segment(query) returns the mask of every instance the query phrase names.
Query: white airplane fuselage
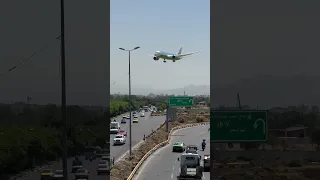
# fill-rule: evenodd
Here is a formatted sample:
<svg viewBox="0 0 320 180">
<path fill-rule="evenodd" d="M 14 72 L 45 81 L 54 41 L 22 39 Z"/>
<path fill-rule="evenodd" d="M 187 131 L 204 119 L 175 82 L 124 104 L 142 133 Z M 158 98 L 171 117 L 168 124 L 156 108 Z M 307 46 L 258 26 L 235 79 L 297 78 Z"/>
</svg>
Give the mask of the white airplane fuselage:
<svg viewBox="0 0 320 180">
<path fill-rule="evenodd" d="M 179 60 L 182 58 L 179 55 L 171 53 L 160 51 L 156 51 L 154 54 L 154 58 L 152 59 L 157 60 L 162 59 L 166 60 L 170 60 L 174 61 Z"/>
</svg>

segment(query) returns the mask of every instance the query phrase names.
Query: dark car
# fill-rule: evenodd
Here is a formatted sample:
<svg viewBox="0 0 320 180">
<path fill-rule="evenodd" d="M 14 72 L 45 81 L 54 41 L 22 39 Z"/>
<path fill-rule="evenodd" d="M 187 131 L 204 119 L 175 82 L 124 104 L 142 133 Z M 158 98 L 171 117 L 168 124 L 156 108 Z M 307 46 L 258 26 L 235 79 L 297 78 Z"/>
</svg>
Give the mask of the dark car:
<svg viewBox="0 0 320 180">
<path fill-rule="evenodd" d="M 198 147 L 195 145 L 188 145 L 186 148 L 186 153 L 191 153 L 198 154 Z"/>
<path fill-rule="evenodd" d="M 125 124 L 127 122 L 126 119 L 123 118 L 121 121 L 121 124 Z"/>
</svg>

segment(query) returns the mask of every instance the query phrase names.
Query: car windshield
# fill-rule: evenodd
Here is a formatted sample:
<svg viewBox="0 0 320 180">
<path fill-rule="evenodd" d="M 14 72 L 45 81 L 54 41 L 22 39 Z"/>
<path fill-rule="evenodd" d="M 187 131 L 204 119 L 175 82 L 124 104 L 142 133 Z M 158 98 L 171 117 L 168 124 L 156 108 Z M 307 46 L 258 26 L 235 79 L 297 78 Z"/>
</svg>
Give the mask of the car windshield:
<svg viewBox="0 0 320 180">
<path fill-rule="evenodd" d="M 107 168 L 107 165 L 103 165 L 101 164 L 97 167 L 102 168 Z"/>
<path fill-rule="evenodd" d="M 86 173 L 86 170 L 84 169 L 79 169 L 75 172 L 80 173 Z"/>
<path fill-rule="evenodd" d="M 110 128 L 111 126 L 111 130 L 112 129 L 118 128 L 118 123 L 111 123 Z"/>
<path fill-rule="evenodd" d="M 197 147 L 195 146 L 188 146 L 188 149 L 197 149 Z"/>
<path fill-rule="evenodd" d="M 52 173 L 52 170 L 50 169 L 45 169 L 47 170 L 43 170 L 43 173 Z"/>
<path fill-rule="evenodd" d="M 62 175 L 63 174 L 63 170 L 57 170 L 55 173 L 55 174 Z"/>
<path fill-rule="evenodd" d="M 183 143 L 179 142 L 175 142 L 177 143 L 174 143 L 174 145 L 181 145 Z"/>
<path fill-rule="evenodd" d="M 115 138 L 122 138 L 124 137 L 120 135 L 116 135 L 118 136 L 115 136 Z"/>
<path fill-rule="evenodd" d="M 195 157 L 186 157 L 186 160 L 195 160 Z"/>
</svg>

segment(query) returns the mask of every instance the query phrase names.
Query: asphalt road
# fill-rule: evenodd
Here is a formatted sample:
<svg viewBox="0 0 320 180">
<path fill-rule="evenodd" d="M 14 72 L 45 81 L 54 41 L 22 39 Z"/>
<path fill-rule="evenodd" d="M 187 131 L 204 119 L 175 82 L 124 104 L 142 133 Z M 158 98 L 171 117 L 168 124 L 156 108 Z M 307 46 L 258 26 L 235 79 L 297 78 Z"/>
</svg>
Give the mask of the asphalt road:
<svg viewBox="0 0 320 180">
<path fill-rule="evenodd" d="M 134 176 L 134 180 L 167 180 L 176 179 L 179 174 L 180 168 L 180 161 L 177 161 L 177 158 L 180 157 L 181 153 L 172 153 L 172 147 L 173 143 L 177 141 L 181 141 L 188 145 L 198 145 L 199 149 L 201 149 L 201 145 L 202 139 L 206 139 L 207 145 L 205 151 L 199 150 L 199 154 L 203 157 L 204 154 L 210 154 L 210 139 L 208 129 L 211 125 L 206 125 L 204 126 L 200 126 L 189 128 L 179 130 L 175 131 L 171 139 L 170 144 L 162 148 L 157 151 L 151 156 L 147 160 L 140 169 L 138 173 Z M 210 172 L 204 172 L 203 180 L 210 180 Z"/>
<path fill-rule="evenodd" d="M 146 135 L 146 136 L 152 132 L 152 130 L 156 130 L 163 122 L 165 120 L 165 116 L 150 116 L 151 112 L 147 112 L 146 114 L 145 112 L 145 117 L 140 117 L 139 113 L 138 115 L 139 119 L 139 123 L 132 123 L 132 148 L 136 145 L 143 140 L 144 134 Z M 128 119 L 126 124 L 120 124 L 121 129 L 125 130 L 128 134 L 127 136 L 127 140 L 126 144 L 118 146 L 113 146 L 113 139 L 115 135 L 116 134 L 110 134 L 110 151 L 111 157 L 115 157 L 116 160 L 126 153 L 129 149 L 129 141 L 130 137 L 129 132 L 129 121 Z M 124 115 L 122 115 L 115 118 L 118 122 L 121 122 L 122 116 Z M 129 116 L 129 113 L 124 114 Z"/>
<path fill-rule="evenodd" d="M 137 144 L 143 139 L 143 135 L 151 133 L 152 130 L 156 130 L 165 119 L 165 116 L 150 116 L 150 112 L 145 113 L 145 117 L 139 117 L 139 123 L 132 124 L 132 147 Z M 87 160 L 85 162 L 83 157 L 84 167 L 90 172 L 89 176 L 90 180 L 109 180 L 109 175 L 97 175 L 96 170 L 98 163 L 99 159 L 95 160 L 91 162 Z M 112 133 L 110 136 L 111 143 L 110 148 L 111 152 L 110 156 L 116 159 L 121 156 L 129 150 L 129 144 L 128 142 L 124 145 L 120 146 L 112 146 L 112 141 L 114 136 Z M 35 171 L 27 174 L 26 176 L 19 178 L 19 180 L 35 180 L 40 179 L 40 172 Z M 71 170 L 72 159 L 68 159 L 68 168 L 69 168 L 68 172 L 70 172 L 68 178 L 70 180 L 74 180 L 74 175 Z M 51 165 L 47 168 L 55 170 L 62 169 L 62 162 L 60 162 L 55 165 Z M 128 131 L 128 139 L 129 141 L 129 121 L 125 124 L 121 124 L 121 129 Z M 129 113 L 125 113 L 115 118 L 119 123 L 121 120 L 123 115 L 129 115 Z"/>
<path fill-rule="evenodd" d="M 90 172 L 89 177 L 90 180 L 110 180 L 109 175 L 97 175 L 96 168 L 97 170 L 98 163 L 100 159 L 96 158 L 98 159 L 94 160 L 91 162 L 88 160 L 84 160 L 84 157 L 79 158 L 83 161 L 83 167 L 89 171 Z M 30 173 L 28 176 L 21 178 L 18 179 L 21 180 L 40 180 L 40 172 L 35 171 L 35 172 Z M 68 162 L 68 180 L 74 180 L 74 173 L 71 173 L 71 168 L 72 160 L 74 159 L 69 159 Z M 62 170 L 62 162 L 59 162 L 58 164 L 48 167 L 48 169 L 53 169 L 53 171 L 58 170 Z"/>
</svg>

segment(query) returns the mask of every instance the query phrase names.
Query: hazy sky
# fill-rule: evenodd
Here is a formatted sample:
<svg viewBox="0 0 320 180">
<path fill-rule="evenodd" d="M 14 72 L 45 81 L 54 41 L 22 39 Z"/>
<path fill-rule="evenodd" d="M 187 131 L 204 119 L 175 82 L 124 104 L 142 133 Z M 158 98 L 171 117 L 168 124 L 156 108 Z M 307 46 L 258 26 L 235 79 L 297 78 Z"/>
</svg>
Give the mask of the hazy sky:
<svg viewBox="0 0 320 180">
<path fill-rule="evenodd" d="M 26 0 L 0 1 L 0 20 L 1 24 L 0 33 L 0 73 L 4 72 L 35 52 L 39 52 L 40 48 L 47 44 L 51 45 L 50 46 L 17 69 L 11 73 L 0 77 L 0 102 L 25 101 L 27 96 L 32 96 L 32 103 L 60 103 L 60 91 L 61 93 L 59 72 L 60 48 L 59 41 L 55 40 L 60 34 L 60 1 Z M 109 82 L 105 79 L 109 79 L 109 56 L 106 50 L 109 34 L 107 30 L 109 21 L 107 1 L 95 1 L 89 2 L 85 0 L 69 0 L 65 2 L 65 22 L 66 54 L 67 96 L 67 104 L 108 104 L 109 90 Z"/>
<path fill-rule="evenodd" d="M 268 1 L 260 1 L 250 0 L 240 1 L 234 0 L 232 1 L 212 1 L 211 17 L 212 31 L 212 38 L 211 71 L 212 85 L 219 83 L 234 83 L 244 78 L 251 78 L 263 74 L 282 76 L 289 76 L 298 74 L 319 75 L 319 58 L 320 24 L 318 23 L 320 15 L 319 7 L 320 1 L 285 0 L 279 1 L 274 0 Z"/>
<path fill-rule="evenodd" d="M 319 12 L 320 1 L 282 0 L 257 1 L 255 0 L 230 0 L 226 1 L 211 1 L 211 22 L 212 34 L 211 46 L 212 50 L 211 59 L 211 92 L 212 104 L 223 104 L 236 105 L 236 94 L 240 92 L 242 104 L 261 105 L 265 107 L 304 104 L 319 104 L 320 100 L 319 72 L 320 46 L 320 24 L 318 23 L 320 18 L 320 10 Z M 220 88 L 222 83 L 232 85 L 228 87 Z M 261 75 L 270 75 L 265 78 Z M 244 80 L 246 77 L 253 80 Z"/>
<path fill-rule="evenodd" d="M 191 0 L 163 0 L 159 1 L 137 0 L 111 0 L 111 29 L 110 54 L 111 58 L 110 63 L 110 70 L 111 82 L 116 82 L 110 86 L 112 93 L 120 89 L 128 88 L 128 53 L 117 49 L 120 47 L 128 49 L 140 46 L 141 48 L 131 53 L 131 73 L 133 93 L 137 92 L 139 88 L 167 89 L 180 88 L 191 84 L 198 85 L 210 85 L 210 0 L 204 0 L 199 1 Z M 163 63 L 163 60 L 155 61 L 147 54 L 152 54 L 158 50 L 177 53 L 180 47 L 183 47 L 182 53 L 193 52 L 201 49 L 203 51 L 180 61 Z"/>
</svg>

